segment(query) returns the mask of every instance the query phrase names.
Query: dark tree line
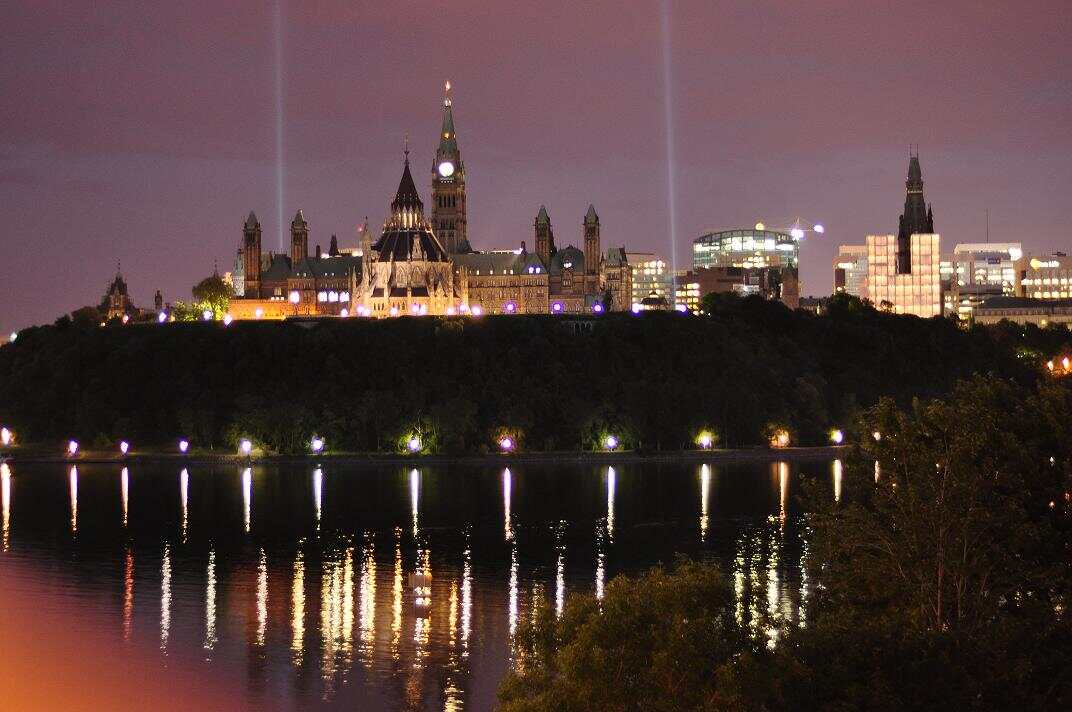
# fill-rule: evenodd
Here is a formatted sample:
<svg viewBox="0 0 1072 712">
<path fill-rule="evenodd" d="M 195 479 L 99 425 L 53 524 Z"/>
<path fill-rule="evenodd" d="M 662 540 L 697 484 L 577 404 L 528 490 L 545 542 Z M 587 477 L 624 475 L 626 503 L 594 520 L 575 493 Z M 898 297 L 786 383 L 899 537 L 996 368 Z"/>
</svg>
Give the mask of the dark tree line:
<svg viewBox="0 0 1072 712">
<path fill-rule="evenodd" d="M 885 395 L 900 403 L 948 393 L 957 379 L 976 373 L 996 373 L 1027 385 L 1042 377 L 1039 364 L 1069 345 L 1069 331 L 1009 325 L 964 330 L 948 320 L 885 315 L 852 298 L 835 299 L 822 317 L 759 299 L 712 296 L 705 303 L 705 317 L 672 313 L 608 314 L 586 324 L 560 317 L 435 318 L 290 322 L 182 323 L 96 326 L 63 318 L 54 325 L 23 330 L 17 341 L 0 350 L 0 421 L 17 430 L 23 443 L 76 437 L 87 443 L 129 439 L 145 445 L 170 443 L 180 436 L 203 448 L 230 448 L 238 437 L 250 437 L 270 452 L 302 452 L 314 433 L 324 437 L 331 451 L 396 451 L 411 433 L 420 433 L 423 449 L 442 452 L 475 452 L 494 448 L 500 434 L 511 433 L 524 451 L 597 448 L 603 435 L 613 432 L 625 447 L 655 450 L 691 447 L 699 429 L 714 430 L 721 446 L 762 446 L 772 424 L 788 429 L 798 444 L 826 444 L 831 427 L 843 427 Z"/>
</svg>

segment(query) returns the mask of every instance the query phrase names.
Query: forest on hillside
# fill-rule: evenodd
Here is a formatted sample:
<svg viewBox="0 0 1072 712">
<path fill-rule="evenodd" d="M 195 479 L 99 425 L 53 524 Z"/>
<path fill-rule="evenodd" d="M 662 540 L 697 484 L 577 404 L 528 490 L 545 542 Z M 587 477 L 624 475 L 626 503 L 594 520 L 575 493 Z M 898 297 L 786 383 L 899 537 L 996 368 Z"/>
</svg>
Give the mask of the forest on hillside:
<svg viewBox="0 0 1072 712">
<path fill-rule="evenodd" d="M 16 430 L 24 443 L 57 441 L 72 437 L 103 447 L 120 439 L 164 446 L 182 436 L 198 449 L 231 449 L 239 438 L 250 438 L 266 452 L 303 452 L 314 434 L 325 438 L 329 451 L 396 452 L 414 434 L 420 434 L 422 451 L 450 453 L 491 451 L 508 434 L 524 452 L 597 449 L 607 433 L 614 434 L 624 448 L 659 450 L 690 448 L 701 429 L 713 432 L 720 447 L 765 446 L 773 428 L 787 429 L 794 445 L 827 444 L 831 428 L 848 426 L 861 410 L 887 396 L 905 405 L 915 398 L 947 395 L 957 381 L 973 374 L 994 374 L 1028 387 L 1046 376 L 1044 360 L 1072 350 L 1068 329 L 1012 325 L 964 328 L 941 317 L 929 320 L 883 313 L 854 298 L 835 298 L 822 316 L 758 299 L 710 295 L 702 317 L 676 313 L 608 314 L 590 320 L 551 316 L 427 317 L 382 320 L 338 319 L 309 322 L 209 322 L 91 325 L 63 317 L 52 325 L 23 329 L 16 341 L 0 348 L 0 422 Z"/>
</svg>

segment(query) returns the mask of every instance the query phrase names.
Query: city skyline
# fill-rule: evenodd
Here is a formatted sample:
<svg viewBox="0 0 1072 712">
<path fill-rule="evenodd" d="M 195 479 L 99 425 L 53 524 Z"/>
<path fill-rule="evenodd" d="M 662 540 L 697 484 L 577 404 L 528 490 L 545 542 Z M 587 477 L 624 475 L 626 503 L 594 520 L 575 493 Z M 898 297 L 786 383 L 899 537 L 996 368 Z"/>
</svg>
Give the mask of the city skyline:
<svg viewBox="0 0 1072 712">
<path fill-rule="evenodd" d="M 97 301 L 120 258 L 136 303 L 147 304 L 158 286 L 169 300 L 187 297 L 190 286 L 211 271 L 214 260 L 227 270 L 242 220 L 252 207 L 263 217 L 266 249 L 299 208 L 310 222 L 310 243 L 326 246 L 333 232 L 345 246 L 357 246 L 354 229 L 367 213 L 375 226 L 394 182 L 403 135 L 410 134 L 418 190 L 428 199 L 442 81 L 452 80 L 470 191 L 470 240 L 476 250 L 515 247 L 530 237 L 532 216 L 541 203 L 567 228 L 591 201 L 600 206 L 605 242 L 670 257 L 660 4 L 533 10 L 508 5 L 476 20 L 464 8 L 432 10 L 408 25 L 389 21 L 393 11 L 328 4 L 313 12 L 286 5 L 281 16 L 249 3 L 233 10 L 136 8 L 64 12 L 45 7 L 0 10 L 13 35 L 1 84 L 10 97 L 0 138 L 9 234 L 0 251 L 10 276 L 4 283 L 0 327 L 5 333 Z M 907 143 L 918 143 L 945 245 L 983 241 L 988 206 L 991 241 L 1020 241 L 1027 252 L 1042 253 L 1069 247 L 1061 206 L 1072 176 L 1064 159 L 1072 98 L 1061 80 L 1060 38 L 1070 27 L 1065 6 L 1042 2 L 1052 21 L 1042 25 L 994 2 L 897 8 L 877 16 L 846 4 L 830 2 L 790 11 L 772 4 L 724 14 L 677 2 L 668 13 L 678 269 L 689 267 L 691 241 L 707 230 L 785 224 L 797 215 L 827 225 L 826 236 L 810 236 L 801 247 L 801 294 L 827 294 L 833 289 L 829 264 L 839 244 L 859 244 L 866 234 L 895 232 Z M 281 19 L 284 185 L 282 210 L 276 204 L 275 22 Z M 750 37 L 780 33 L 791 41 L 761 57 Z M 927 50 L 904 60 L 902 38 L 910 29 Z M 718 20 L 718 48 L 699 30 Z"/>
</svg>

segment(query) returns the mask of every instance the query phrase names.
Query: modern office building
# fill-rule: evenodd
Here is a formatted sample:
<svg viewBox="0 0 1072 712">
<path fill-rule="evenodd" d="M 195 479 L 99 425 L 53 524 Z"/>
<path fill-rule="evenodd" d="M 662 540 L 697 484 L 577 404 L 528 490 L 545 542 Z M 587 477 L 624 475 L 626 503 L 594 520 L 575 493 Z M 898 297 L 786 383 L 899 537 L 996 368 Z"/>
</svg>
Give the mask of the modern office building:
<svg viewBox="0 0 1072 712">
<path fill-rule="evenodd" d="M 693 268 L 718 267 L 760 268 L 767 267 L 785 267 L 797 269 L 799 261 L 799 241 L 785 233 L 763 229 L 761 223 L 754 229 L 739 229 L 705 233 L 693 242 Z"/>
<path fill-rule="evenodd" d="M 971 319 L 975 308 L 991 297 L 1000 296 L 1011 296 L 1016 294 L 1017 279 L 1015 264 L 1023 255 L 1021 243 L 963 243 L 955 245 L 951 259 L 943 259 L 940 269 L 942 274 L 945 314 L 956 314 L 960 319 Z"/>
<path fill-rule="evenodd" d="M 1014 272 L 1016 276 L 1016 295 L 1038 299 L 1063 299 L 1072 298 L 1072 258 L 1062 252 L 1057 252 L 1047 256 L 1023 256 L 1014 264 Z"/>
<path fill-rule="evenodd" d="M 1005 320 L 1022 324 L 1034 324 L 1041 327 L 1057 324 L 1072 325 L 1072 299 L 1054 299 L 1004 296 L 989 298 L 974 310 L 974 321 L 978 324 L 995 324 Z"/>
<path fill-rule="evenodd" d="M 665 259 L 651 252 L 626 252 L 626 259 L 631 268 L 632 275 L 631 292 L 631 304 L 640 304 L 654 292 L 656 296 L 664 299 L 669 303 L 672 298 L 672 293 L 674 278 L 670 265 Z"/>
<path fill-rule="evenodd" d="M 869 295 L 867 283 L 868 275 L 868 249 L 866 245 L 840 245 L 833 262 L 834 274 L 834 293 L 846 293 L 862 299 L 868 299 Z"/>
<path fill-rule="evenodd" d="M 923 317 L 939 316 L 942 312 L 942 301 L 940 263 L 940 236 L 933 231 L 933 212 L 924 199 L 922 178 L 918 155 L 911 155 L 906 186 L 905 208 L 899 220 L 898 235 L 867 235 L 868 285 L 871 300 L 877 307 L 904 314 L 912 314 Z"/>
</svg>

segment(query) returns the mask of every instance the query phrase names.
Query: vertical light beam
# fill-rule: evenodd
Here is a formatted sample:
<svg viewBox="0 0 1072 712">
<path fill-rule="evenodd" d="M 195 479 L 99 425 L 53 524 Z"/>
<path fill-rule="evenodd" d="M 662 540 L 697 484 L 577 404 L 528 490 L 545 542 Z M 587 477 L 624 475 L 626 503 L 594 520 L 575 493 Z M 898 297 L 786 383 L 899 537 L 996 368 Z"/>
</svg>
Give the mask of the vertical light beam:
<svg viewBox="0 0 1072 712">
<path fill-rule="evenodd" d="M 284 0 L 277 0 L 274 15 L 275 45 L 276 142 L 277 214 L 279 237 L 279 246 L 281 251 L 286 251 L 284 223 L 284 174 L 283 137 L 284 115 L 282 59 L 283 7 Z"/>
<path fill-rule="evenodd" d="M 674 164 L 674 128 L 672 104 L 672 80 L 671 65 L 672 59 L 670 29 L 670 0 L 662 0 L 661 31 L 663 62 L 664 117 L 666 145 L 667 187 L 667 204 L 669 216 L 670 259 L 672 276 L 676 271 L 676 186 Z M 676 304 L 676 288 L 671 278 L 671 304 Z"/>
</svg>

